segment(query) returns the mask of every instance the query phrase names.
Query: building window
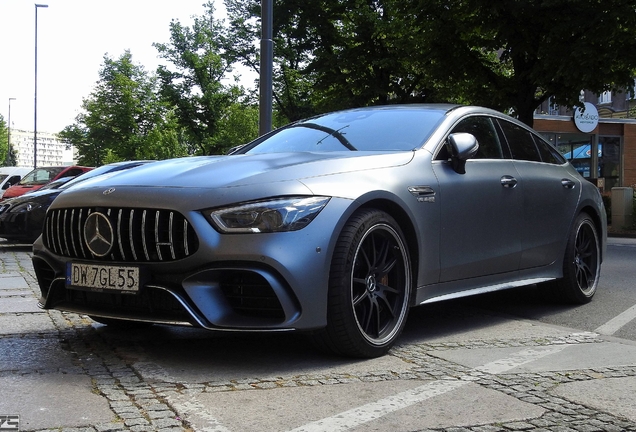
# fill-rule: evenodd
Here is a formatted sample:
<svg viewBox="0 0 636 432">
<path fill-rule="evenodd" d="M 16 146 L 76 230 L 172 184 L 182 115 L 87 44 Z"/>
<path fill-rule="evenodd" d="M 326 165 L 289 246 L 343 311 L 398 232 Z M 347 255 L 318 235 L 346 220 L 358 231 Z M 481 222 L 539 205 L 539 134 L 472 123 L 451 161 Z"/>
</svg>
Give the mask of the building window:
<svg viewBox="0 0 636 432">
<path fill-rule="evenodd" d="M 607 104 L 612 102 L 612 92 L 610 91 L 605 91 L 599 96 L 598 101 L 599 104 Z"/>
</svg>

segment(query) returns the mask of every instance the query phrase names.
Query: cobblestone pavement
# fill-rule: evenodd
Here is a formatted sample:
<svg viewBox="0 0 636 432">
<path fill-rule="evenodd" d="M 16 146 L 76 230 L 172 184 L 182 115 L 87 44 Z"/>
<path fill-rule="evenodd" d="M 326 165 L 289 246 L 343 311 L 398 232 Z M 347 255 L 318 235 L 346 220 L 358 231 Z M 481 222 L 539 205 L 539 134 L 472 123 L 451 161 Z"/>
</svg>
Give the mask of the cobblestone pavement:
<svg viewBox="0 0 636 432">
<path fill-rule="evenodd" d="M 198 426 L 192 419 L 192 412 L 205 417 L 204 402 L 186 404 L 178 402 L 185 397 L 190 400 L 226 393 L 247 397 L 278 389 L 341 386 L 363 383 L 402 382 L 423 383 L 461 381 L 517 400 L 538 410 L 539 415 L 529 418 L 474 424 L 464 420 L 461 426 L 412 429 L 422 431 L 477 432 L 512 431 L 590 432 L 597 431 L 636 431 L 636 421 L 613 410 L 604 410 L 560 396 L 555 390 L 565 384 L 594 382 L 616 378 L 631 378 L 636 376 L 636 365 L 596 367 L 586 369 L 524 372 L 492 373 L 449 360 L 447 354 L 469 350 L 574 346 L 589 347 L 605 341 L 594 333 L 521 337 L 517 339 L 514 334 L 500 339 L 472 339 L 460 341 L 432 341 L 406 342 L 390 351 L 389 360 L 399 360 L 409 367 L 388 369 L 358 369 L 329 368 L 298 374 L 279 369 L 277 374 L 248 378 L 225 374 L 220 378 L 211 375 L 208 379 L 183 381 L 167 375 L 162 378 L 162 368 L 153 374 L 153 363 L 143 357 L 155 349 L 160 342 L 145 343 L 143 339 L 122 335 L 112 335 L 95 326 L 88 317 L 55 311 L 7 311 L 4 307 L 0 313 L 0 321 L 5 328 L 0 335 L 0 371 L 0 380 L 13 380 L 19 382 L 52 374 L 89 377 L 90 394 L 104 402 L 111 415 L 98 421 L 89 418 L 71 427 L 64 423 L 34 429 L 25 424 L 25 415 L 21 414 L 22 430 L 77 432 L 136 431 L 221 431 L 240 430 L 210 417 L 204 426 Z M 0 298 L 6 302 L 34 301 L 39 291 L 34 277 L 28 249 L 5 249 L 0 252 L 0 277 L 12 278 L 21 274 L 27 286 L 13 289 L 5 287 Z M 70 360 L 66 363 L 12 359 L 8 354 L 12 347 L 39 346 L 46 343 L 66 353 Z M 5 322 L 17 322 L 22 320 L 33 328 L 26 332 L 24 326 L 6 327 Z M 370 422 L 353 430 L 387 430 Z M 49 321 L 50 325 L 39 325 L 36 317 Z M 0 414 L 16 414 L 4 412 L 5 406 L 0 403 Z"/>
</svg>

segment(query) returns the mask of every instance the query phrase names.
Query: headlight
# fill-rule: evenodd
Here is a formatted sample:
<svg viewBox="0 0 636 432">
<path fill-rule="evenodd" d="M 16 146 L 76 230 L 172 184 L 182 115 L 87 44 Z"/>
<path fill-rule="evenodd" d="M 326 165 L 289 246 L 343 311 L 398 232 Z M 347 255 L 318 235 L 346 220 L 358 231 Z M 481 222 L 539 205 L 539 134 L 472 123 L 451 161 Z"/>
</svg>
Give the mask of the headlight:
<svg viewBox="0 0 636 432">
<path fill-rule="evenodd" d="M 261 233 L 282 232 L 299 230 L 307 226 L 327 204 L 330 198 L 326 197 L 288 197 L 277 199 L 248 203 L 232 207 L 204 211 L 205 215 L 218 230 L 225 233 Z"/>
<path fill-rule="evenodd" d="M 10 213 L 29 212 L 38 207 L 40 207 L 38 205 L 31 202 L 25 202 L 27 203 L 22 203 L 12 208 L 8 209 L 9 214 Z"/>
</svg>

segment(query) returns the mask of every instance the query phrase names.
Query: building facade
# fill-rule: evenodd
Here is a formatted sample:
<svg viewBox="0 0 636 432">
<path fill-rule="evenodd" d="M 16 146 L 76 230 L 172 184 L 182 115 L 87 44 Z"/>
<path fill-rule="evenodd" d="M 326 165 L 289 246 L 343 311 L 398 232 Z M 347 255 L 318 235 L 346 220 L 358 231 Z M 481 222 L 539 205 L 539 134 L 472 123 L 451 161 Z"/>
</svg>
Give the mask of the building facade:
<svg viewBox="0 0 636 432">
<path fill-rule="evenodd" d="M 67 150 L 67 145 L 60 141 L 56 134 L 44 132 L 37 132 L 37 166 L 68 166 L 76 164 L 76 153 L 73 148 Z M 11 146 L 17 153 L 17 166 L 22 167 L 34 167 L 34 135 L 33 131 L 11 129 Z"/>
<path fill-rule="evenodd" d="M 633 91 L 622 93 L 605 92 L 599 95 L 589 92 L 582 92 L 581 101 L 592 106 L 591 112 L 596 121 L 590 131 L 575 122 L 575 109 L 557 106 L 548 101 L 541 105 L 536 111 L 534 117 L 534 129 L 543 134 L 577 169 L 584 177 L 598 185 L 602 192 L 609 193 L 612 187 L 636 186 L 636 102 Z"/>
</svg>

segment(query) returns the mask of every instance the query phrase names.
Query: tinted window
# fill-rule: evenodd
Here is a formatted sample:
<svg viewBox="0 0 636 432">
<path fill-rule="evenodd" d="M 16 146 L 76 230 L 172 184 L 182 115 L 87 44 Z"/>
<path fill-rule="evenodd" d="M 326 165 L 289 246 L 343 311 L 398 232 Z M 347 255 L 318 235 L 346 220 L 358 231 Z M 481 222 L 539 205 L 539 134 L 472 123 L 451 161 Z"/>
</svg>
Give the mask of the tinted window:
<svg viewBox="0 0 636 432">
<path fill-rule="evenodd" d="M 554 148 L 548 143 L 538 137 L 533 135 L 534 140 L 540 154 L 542 161 L 546 163 L 555 164 L 561 164 L 565 163 L 565 161 L 555 148 Z"/>
<path fill-rule="evenodd" d="M 540 162 L 542 161 L 532 135 L 530 132 L 523 128 L 507 121 L 499 119 L 498 121 L 502 128 L 514 159 Z"/>
<path fill-rule="evenodd" d="M 74 177 L 78 175 L 83 173 L 83 171 L 82 169 L 74 168 L 72 169 L 70 169 L 64 173 L 62 177 Z"/>
<path fill-rule="evenodd" d="M 472 134 L 477 140 L 479 145 L 479 149 L 475 158 L 484 159 L 502 159 L 503 157 L 501 142 L 491 119 L 487 117 L 479 117 L 475 116 L 464 119 L 452 129 L 451 133 L 457 133 L 462 132 Z"/>
</svg>

